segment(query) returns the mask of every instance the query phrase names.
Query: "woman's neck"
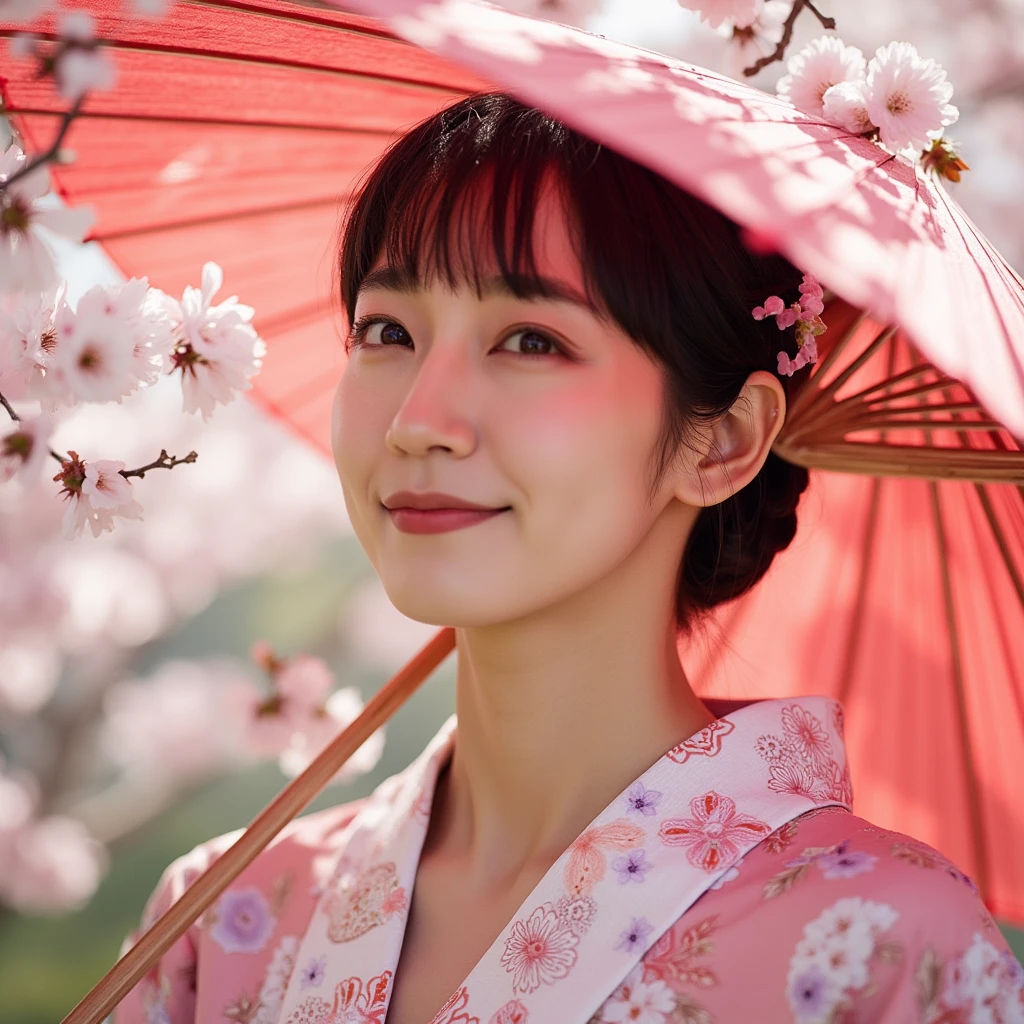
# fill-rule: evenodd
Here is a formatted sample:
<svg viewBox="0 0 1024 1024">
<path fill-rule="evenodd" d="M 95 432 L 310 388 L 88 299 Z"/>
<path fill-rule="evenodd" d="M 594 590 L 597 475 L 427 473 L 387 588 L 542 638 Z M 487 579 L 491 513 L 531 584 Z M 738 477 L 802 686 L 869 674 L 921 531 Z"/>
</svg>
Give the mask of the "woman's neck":
<svg viewBox="0 0 1024 1024">
<path fill-rule="evenodd" d="M 674 579 L 650 580 L 650 573 L 628 563 L 600 585 L 532 620 L 484 629 L 458 629 L 457 730 L 452 763 L 440 782 L 430 845 L 460 859 L 481 882 L 514 876 L 531 865 L 552 862 L 609 802 L 673 746 L 715 719 L 693 692 L 680 665 L 671 616 Z"/>
</svg>

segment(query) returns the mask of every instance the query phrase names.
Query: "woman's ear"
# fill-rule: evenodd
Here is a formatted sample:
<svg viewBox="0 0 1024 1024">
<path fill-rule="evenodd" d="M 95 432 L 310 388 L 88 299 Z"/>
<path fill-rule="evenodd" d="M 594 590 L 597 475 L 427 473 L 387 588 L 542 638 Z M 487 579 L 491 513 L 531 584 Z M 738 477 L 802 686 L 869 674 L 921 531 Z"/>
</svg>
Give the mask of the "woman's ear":
<svg viewBox="0 0 1024 1024">
<path fill-rule="evenodd" d="M 691 472 L 681 475 L 676 490 L 676 497 L 690 505 L 709 506 L 720 503 L 749 483 L 761 469 L 783 424 L 786 411 L 786 396 L 778 377 L 767 371 L 756 371 L 748 377 L 734 403 L 718 420 L 699 425 L 697 443 L 689 461 Z"/>
</svg>

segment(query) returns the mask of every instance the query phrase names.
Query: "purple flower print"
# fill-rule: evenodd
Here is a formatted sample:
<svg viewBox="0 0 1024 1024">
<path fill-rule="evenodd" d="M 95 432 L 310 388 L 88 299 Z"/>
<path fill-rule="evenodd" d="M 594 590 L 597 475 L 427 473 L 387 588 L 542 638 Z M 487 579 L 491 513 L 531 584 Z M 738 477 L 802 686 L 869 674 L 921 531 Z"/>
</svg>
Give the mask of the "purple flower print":
<svg viewBox="0 0 1024 1024">
<path fill-rule="evenodd" d="M 845 842 L 835 851 L 820 857 L 817 861 L 818 867 L 822 870 L 824 878 L 832 880 L 851 878 L 863 873 L 873 870 L 878 857 L 862 852 L 845 849 Z"/>
<path fill-rule="evenodd" d="M 225 953 L 250 953 L 260 951 L 271 937 L 276 926 L 276 921 L 263 894 L 256 887 L 242 890 L 229 890 L 222 895 L 217 906 L 217 920 L 210 932 L 211 938 L 219 944 Z"/>
<path fill-rule="evenodd" d="M 319 987 L 324 979 L 326 968 L 326 954 L 319 957 L 311 959 L 307 965 L 301 970 L 300 975 L 301 989 L 304 990 L 310 987 Z"/>
<path fill-rule="evenodd" d="M 652 925 L 647 922 L 645 918 L 633 918 L 629 928 L 621 933 L 619 940 L 614 948 L 629 953 L 633 952 L 642 945 L 653 929 Z"/>
<path fill-rule="evenodd" d="M 828 978 L 820 966 L 815 964 L 809 966 L 794 977 L 789 988 L 789 1002 L 798 1020 L 819 1020 L 824 1018 L 831 1008 Z"/>
<path fill-rule="evenodd" d="M 613 869 L 618 872 L 620 884 L 625 884 L 631 881 L 643 882 L 645 873 L 651 869 L 654 865 L 646 861 L 646 854 L 644 848 L 639 850 L 631 851 L 626 855 L 616 858 L 612 865 Z"/>
<path fill-rule="evenodd" d="M 626 797 L 627 809 L 631 812 L 637 812 L 645 816 L 653 816 L 657 811 L 657 803 L 662 796 L 662 792 L 646 789 L 642 782 L 637 781 L 629 789 Z"/>
</svg>

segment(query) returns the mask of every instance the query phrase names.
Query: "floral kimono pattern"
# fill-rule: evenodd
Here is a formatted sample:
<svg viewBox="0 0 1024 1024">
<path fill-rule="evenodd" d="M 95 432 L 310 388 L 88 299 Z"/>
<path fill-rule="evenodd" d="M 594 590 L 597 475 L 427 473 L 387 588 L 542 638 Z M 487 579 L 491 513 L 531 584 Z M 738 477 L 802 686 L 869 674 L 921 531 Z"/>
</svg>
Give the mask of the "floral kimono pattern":
<svg viewBox="0 0 1024 1024">
<path fill-rule="evenodd" d="M 936 851 L 906 836 L 875 827 L 853 815 L 839 704 L 829 698 L 805 697 L 745 704 L 669 751 L 608 806 L 558 859 L 436 1017 L 432 1024 L 709 1024 L 750 1021 L 1024 1024 L 1024 975 L 968 878 Z M 385 781 L 367 801 L 309 815 L 292 823 L 172 948 L 115 1012 L 115 1024 L 384 1024 L 436 780 L 450 755 L 455 724 L 452 718 L 408 770 Z M 169 867 L 146 910 L 144 925 L 164 911 L 237 834 L 205 843 Z"/>
</svg>

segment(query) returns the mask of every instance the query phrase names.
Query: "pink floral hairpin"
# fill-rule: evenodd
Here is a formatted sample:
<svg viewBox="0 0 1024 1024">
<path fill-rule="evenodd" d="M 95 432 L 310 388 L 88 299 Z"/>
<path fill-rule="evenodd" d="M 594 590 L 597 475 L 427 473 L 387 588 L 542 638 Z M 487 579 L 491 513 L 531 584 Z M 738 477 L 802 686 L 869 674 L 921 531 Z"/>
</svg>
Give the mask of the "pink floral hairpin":
<svg viewBox="0 0 1024 1024">
<path fill-rule="evenodd" d="M 769 296 L 764 305 L 755 307 L 752 312 L 754 320 L 762 320 L 767 316 L 775 316 L 778 328 L 782 331 L 796 324 L 797 355 L 792 360 L 785 351 L 778 352 L 778 373 L 791 376 L 804 366 L 816 362 L 818 357 L 816 338 L 827 329 L 820 316 L 824 309 L 822 287 L 812 275 L 805 273 L 799 287 L 800 299 L 787 307 L 781 298 L 775 295 Z"/>
</svg>

